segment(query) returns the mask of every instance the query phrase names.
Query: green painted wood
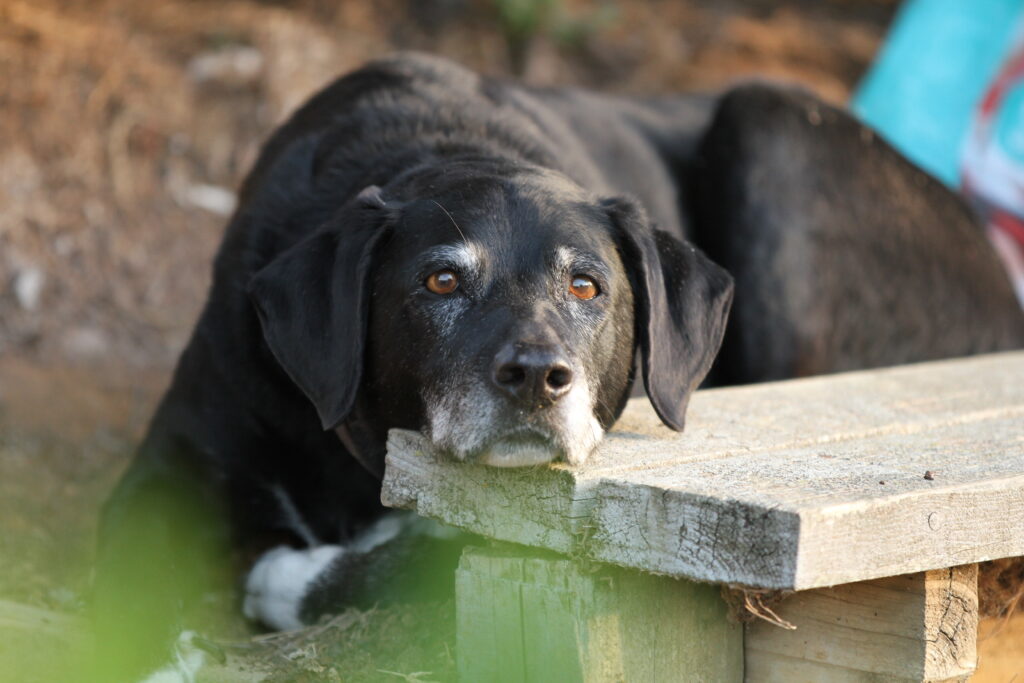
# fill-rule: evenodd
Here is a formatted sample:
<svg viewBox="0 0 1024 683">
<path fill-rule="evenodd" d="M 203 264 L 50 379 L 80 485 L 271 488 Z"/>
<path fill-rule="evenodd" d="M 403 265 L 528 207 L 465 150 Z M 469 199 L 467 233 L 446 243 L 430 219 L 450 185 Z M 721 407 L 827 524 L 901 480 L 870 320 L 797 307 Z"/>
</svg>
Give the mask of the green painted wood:
<svg viewBox="0 0 1024 683">
<path fill-rule="evenodd" d="M 520 682 L 526 680 L 525 658 L 523 650 L 519 587 L 522 582 L 521 565 L 497 562 L 487 557 L 480 557 L 467 568 L 465 561 L 456 572 L 456 595 L 471 596 L 458 605 L 456 616 L 456 627 L 459 638 L 458 644 L 460 677 L 464 681 Z"/>
<path fill-rule="evenodd" d="M 603 683 L 608 682 L 741 681 L 743 677 L 742 629 L 727 619 L 727 609 L 715 586 L 627 571 L 603 565 L 581 565 L 563 556 L 535 553 L 517 546 L 466 549 L 457 573 L 457 657 L 460 680 L 504 683 L 567 682 Z"/>
</svg>

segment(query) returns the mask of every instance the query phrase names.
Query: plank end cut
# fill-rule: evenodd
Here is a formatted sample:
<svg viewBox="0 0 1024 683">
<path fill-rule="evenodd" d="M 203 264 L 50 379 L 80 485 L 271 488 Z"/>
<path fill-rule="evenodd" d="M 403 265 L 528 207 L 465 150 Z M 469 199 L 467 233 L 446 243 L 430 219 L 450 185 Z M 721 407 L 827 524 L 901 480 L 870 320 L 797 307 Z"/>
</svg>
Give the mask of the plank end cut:
<svg viewBox="0 0 1024 683">
<path fill-rule="evenodd" d="M 843 681 L 850 683 L 931 681 L 965 681 L 977 667 L 978 600 L 977 595 L 977 565 L 969 565 L 793 593 L 774 608 L 776 614 L 796 627 L 788 631 L 763 621 L 748 622 L 745 635 L 746 683 L 785 683 L 798 680 Z"/>
</svg>

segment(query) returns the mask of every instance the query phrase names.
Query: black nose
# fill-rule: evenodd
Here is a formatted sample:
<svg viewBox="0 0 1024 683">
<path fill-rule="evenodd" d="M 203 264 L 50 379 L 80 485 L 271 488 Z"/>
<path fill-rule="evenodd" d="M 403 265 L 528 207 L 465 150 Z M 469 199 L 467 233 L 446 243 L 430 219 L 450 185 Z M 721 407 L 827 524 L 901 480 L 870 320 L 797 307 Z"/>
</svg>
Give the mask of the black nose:
<svg viewBox="0 0 1024 683">
<path fill-rule="evenodd" d="M 506 345 L 496 354 L 492 378 L 495 385 L 502 391 L 519 402 L 532 408 L 551 404 L 566 394 L 571 388 L 573 373 L 568 363 L 558 350 L 550 346 L 517 343 Z"/>
</svg>

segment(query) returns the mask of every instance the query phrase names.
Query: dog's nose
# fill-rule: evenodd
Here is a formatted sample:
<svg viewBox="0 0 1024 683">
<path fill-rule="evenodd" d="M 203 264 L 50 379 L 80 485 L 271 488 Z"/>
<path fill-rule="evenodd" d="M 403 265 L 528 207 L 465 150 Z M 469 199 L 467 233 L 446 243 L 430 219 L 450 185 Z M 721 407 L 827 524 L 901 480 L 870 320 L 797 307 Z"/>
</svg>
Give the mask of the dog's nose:
<svg viewBox="0 0 1024 683">
<path fill-rule="evenodd" d="M 503 392 L 519 402 L 530 407 L 537 407 L 551 404 L 566 394 L 571 388 L 573 373 L 569 365 L 560 352 L 552 347 L 517 343 L 507 345 L 496 355 L 492 377 L 494 384 Z"/>
</svg>

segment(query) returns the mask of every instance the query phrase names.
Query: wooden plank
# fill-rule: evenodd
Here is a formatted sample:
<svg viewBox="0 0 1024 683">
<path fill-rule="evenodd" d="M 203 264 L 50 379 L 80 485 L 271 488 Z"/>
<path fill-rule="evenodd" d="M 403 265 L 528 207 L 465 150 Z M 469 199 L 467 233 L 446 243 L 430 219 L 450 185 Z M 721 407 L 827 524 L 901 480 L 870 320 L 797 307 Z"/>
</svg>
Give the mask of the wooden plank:
<svg viewBox="0 0 1024 683">
<path fill-rule="evenodd" d="M 422 516 L 437 519 L 491 538 L 567 553 L 576 545 L 575 537 L 580 531 L 573 521 L 576 517 L 583 522 L 588 513 L 575 501 L 579 494 L 575 474 L 560 467 L 505 469 L 502 476 L 494 476 L 497 469 L 478 465 L 452 463 L 436 457 L 421 434 L 404 430 L 390 430 L 388 440 L 388 459 L 381 500 L 390 507 L 413 509 Z"/>
<path fill-rule="evenodd" d="M 743 678 L 741 628 L 727 616 L 719 587 L 711 585 L 630 571 L 609 572 L 614 582 L 605 588 L 614 595 L 615 610 L 620 614 L 618 628 L 614 632 L 623 642 L 619 649 L 624 672 L 629 674 L 618 680 L 637 681 L 729 681 Z"/>
<path fill-rule="evenodd" d="M 564 465 L 508 470 L 445 461 L 417 432 L 391 432 L 382 501 L 489 537 L 674 576 L 764 588 L 801 590 L 1024 554 L 1024 351 L 979 357 L 745 387 L 698 391 L 691 403 L 686 433 L 677 434 L 662 427 L 645 399 L 632 400 L 620 422 L 587 464 L 574 470 Z"/>
<path fill-rule="evenodd" d="M 748 624 L 745 637 L 746 683 L 791 683 L 801 681 L 834 681 L 864 683 L 871 681 L 933 681 L 962 680 L 971 675 L 977 664 L 977 565 L 967 566 L 794 593 L 774 609 L 777 614 L 797 627 L 789 631 L 765 622 Z"/>
<path fill-rule="evenodd" d="M 468 559 L 464 558 L 456 574 L 456 595 L 488 595 L 486 600 L 466 600 L 459 603 L 456 614 L 456 629 L 458 636 L 460 680 L 524 681 L 526 669 L 523 650 L 519 587 L 522 583 L 522 566 L 517 563 L 504 563 L 487 556 L 478 556 Z"/>
<path fill-rule="evenodd" d="M 601 683 L 624 681 L 740 681 L 742 677 L 742 628 L 728 620 L 726 607 L 716 587 L 609 568 L 584 568 L 564 557 L 533 554 L 524 556 L 522 548 L 471 548 L 466 550 L 457 573 L 457 655 L 460 680 L 507 682 L 544 681 Z"/>
<path fill-rule="evenodd" d="M 597 499 L 591 523 L 595 526 L 589 551 L 594 558 L 605 561 L 628 559 L 628 565 L 659 572 L 773 588 L 804 589 L 1024 554 L 1024 439 L 1024 417 L 936 427 L 926 434 L 888 434 L 823 446 L 671 466 L 654 471 L 631 472 L 605 477 L 591 494 Z M 932 481 L 923 478 L 926 471 L 934 472 Z"/>
</svg>

